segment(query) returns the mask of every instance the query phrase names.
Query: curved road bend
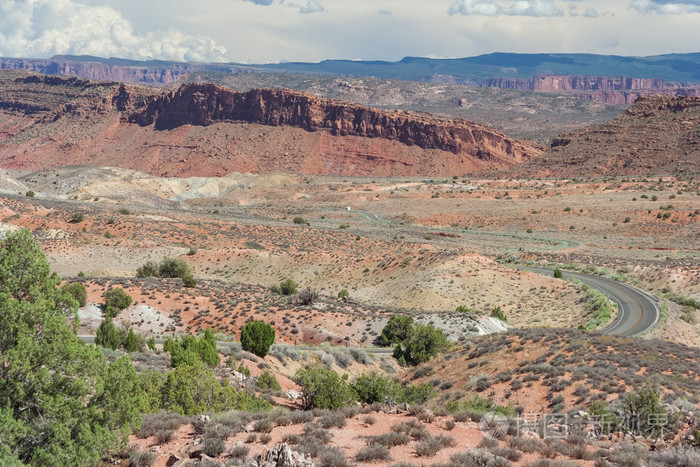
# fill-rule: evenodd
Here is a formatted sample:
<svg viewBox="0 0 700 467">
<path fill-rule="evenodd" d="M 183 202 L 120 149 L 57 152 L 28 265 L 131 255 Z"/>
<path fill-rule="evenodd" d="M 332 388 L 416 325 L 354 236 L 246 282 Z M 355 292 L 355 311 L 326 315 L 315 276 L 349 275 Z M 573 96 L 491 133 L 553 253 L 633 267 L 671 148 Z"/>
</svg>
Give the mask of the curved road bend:
<svg viewBox="0 0 700 467">
<path fill-rule="evenodd" d="M 564 279 L 573 277 L 599 290 L 618 304 L 618 315 L 615 320 L 601 331 L 606 334 L 624 336 L 633 336 L 641 334 L 653 328 L 660 318 L 660 310 L 655 299 L 646 293 L 628 284 L 604 277 L 576 272 L 561 271 Z M 523 267 L 519 269 L 541 274 L 550 275 L 554 272 L 550 269 Z"/>
</svg>

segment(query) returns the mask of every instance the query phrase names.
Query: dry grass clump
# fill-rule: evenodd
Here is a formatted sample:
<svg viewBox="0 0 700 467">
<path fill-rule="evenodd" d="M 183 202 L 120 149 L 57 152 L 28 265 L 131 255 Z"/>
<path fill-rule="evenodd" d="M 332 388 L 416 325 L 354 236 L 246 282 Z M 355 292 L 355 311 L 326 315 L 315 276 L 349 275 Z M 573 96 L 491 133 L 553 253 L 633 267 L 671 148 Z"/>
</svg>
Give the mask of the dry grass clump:
<svg viewBox="0 0 700 467">
<path fill-rule="evenodd" d="M 408 444 L 411 440 L 410 436 L 405 433 L 392 431 L 392 432 L 374 436 L 368 436 L 366 439 L 366 443 L 369 445 L 380 445 L 385 446 L 390 448 L 395 446 Z"/>
<path fill-rule="evenodd" d="M 143 423 L 141 429 L 135 434 L 140 438 L 147 438 L 151 436 L 161 436 L 165 438 L 167 437 L 165 433 L 170 432 L 172 437 L 172 432 L 181 426 L 192 421 L 187 417 L 179 414 L 160 413 L 156 414 L 148 414 L 143 416 Z"/>
</svg>

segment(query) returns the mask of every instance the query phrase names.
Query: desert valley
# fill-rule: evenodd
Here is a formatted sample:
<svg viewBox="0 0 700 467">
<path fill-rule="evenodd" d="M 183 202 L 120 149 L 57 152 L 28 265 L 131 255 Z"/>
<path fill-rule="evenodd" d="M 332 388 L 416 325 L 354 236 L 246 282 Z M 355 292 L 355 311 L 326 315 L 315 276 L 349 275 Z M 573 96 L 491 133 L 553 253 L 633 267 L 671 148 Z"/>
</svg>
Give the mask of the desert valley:
<svg viewBox="0 0 700 467">
<path fill-rule="evenodd" d="M 0 59 L 0 385 L 0 461 L 1 465 L 494 466 L 700 466 L 700 78 L 697 54 L 680 54 L 671 66 L 657 56 L 645 59 L 658 76 L 604 74 L 604 69 L 640 72 L 633 58 L 594 66 L 587 57 L 547 55 L 545 71 L 522 64 L 533 57 L 496 55 L 459 61 L 419 59 L 380 66 L 375 62 L 291 63 L 265 66 L 126 61 L 69 56 L 46 59 Z M 501 76 L 504 62 L 511 59 L 518 76 Z"/>
</svg>

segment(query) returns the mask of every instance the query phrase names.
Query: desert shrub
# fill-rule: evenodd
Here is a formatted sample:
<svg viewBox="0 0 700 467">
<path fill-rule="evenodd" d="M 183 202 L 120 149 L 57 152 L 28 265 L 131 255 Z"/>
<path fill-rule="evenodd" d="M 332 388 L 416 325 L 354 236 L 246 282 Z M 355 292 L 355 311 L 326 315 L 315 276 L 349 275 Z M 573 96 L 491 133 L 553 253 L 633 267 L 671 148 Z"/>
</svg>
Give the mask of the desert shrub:
<svg viewBox="0 0 700 467">
<path fill-rule="evenodd" d="M 666 450 L 657 452 L 651 455 L 648 460 L 649 467 L 689 467 L 700 466 L 700 450 L 689 446 L 676 445 Z"/>
<path fill-rule="evenodd" d="M 410 436 L 406 433 L 393 431 L 391 432 L 374 436 L 370 436 L 366 438 L 366 443 L 369 445 L 380 445 L 385 446 L 390 448 L 395 446 L 408 444 L 411 440 Z"/>
<path fill-rule="evenodd" d="M 259 440 L 262 444 L 266 444 L 271 441 L 272 438 L 270 434 L 266 433 L 264 433 L 260 435 Z"/>
<path fill-rule="evenodd" d="M 512 448 L 516 449 L 525 453 L 541 452 L 543 448 L 543 444 L 540 440 L 535 438 L 531 438 L 513 437 L 508 440 L 508 445 Z"/>
<path fill-rule="evenodd" d="M 288 296 L 295 295 L 298 289 L 298 285 L 293 279 L 287 278 L 278 286 L 279 293 L 283 295 Z"/>
<path fill-rule="evenodd" d="M 321 467 L 345 467 L 350 466 L 343 452 L 340 448 L 333 446 L 326 448 L 320 453 L 318 457 Z"/>
<path fill-rule="evenodd" d="M 391 454 L 388 448 L 384 446 L 378 445 L 373 445 L 371 446 L 367 446 L 363 448 L 357 453 L 356 457 L 356 461 L 361 462 L 384 461 L 391 461 Z"/>
<path fill-rule="evenodd" d="M 342 413 L 332 413 L 327 415 L 320 418 L 319 423 L 323 428 L 328 429 L 334 427 L 341 428 L 345 426 L 347 422 L 346 421 L 346 416 Z"/>
<path fill-rule="evenodd" d="M 402 422 L 391 427 L 391 431 L 398 433 L 404 433 L 411 437 L 412 439 L 417 440 L 421 440 L 426 438 L 430 436 L 428 432 L 423 424 L 414 420 L 406 422 Z"/>
<path fill-rule="evenodd" d="M 339 298 L 340 299 L 349 297 L 350 295 L 347 289 L 343 289 L 337 294 L 337 298 Z"/>
<path fill-rule="evenodd" d="M 225 441 L 230 434 L 228 427 L 218 423 L 209 423 L 205 425 L 203 436 L 203 450 L 206 455 L 213 457 L 217 457 L 226 450 Z"/>
<path fill-rule="evenodd" d="M 83 212 L 77 212 L 73 214 L 71 218 L 71 221 L 75 223 L 79 223 L 83 221 L 85 217 Z"/>
<path fill-rule="evenodd" d="M 618 445 L 615 449 L 611 450 L 608 456 L 608 460 L 614 464 L 623 467 L 641 467 L 645 465 L 645 460 L 649 450 L 644 446 L 634 443 L 625 442 Z"/>
<path fill-rule="evenodd" d="M 307 222 L 304 218 L 300 216 L 297 216 L 293 218 L 293 222 L 294 224 L 303 225 L 307 224 Z"/>
<path fill-rule="evenodd" d="M 420 441 L 415 448 L 416 455 L 420 457 L 432 457 L 440 450 L 446 447 L 450 447 L 455 445 L 454 439 L 450 436 L 439 434 L 437 435 L 428 437 Z"/>
<path fill-rule="evenodd" d="M 450 459 L 449 467 L 510 467 L 512 464 L 506 459 L 495 455 L 484 449 L 472 449 L 466 452 L 453 454 Z"/>
<path fill-rule="evenodd" d="M 25 196 L 27 197 L 34 198 L 35 194 L 33 191 L 29 190 L 30 191 L 26 191 Z"/>
<path fill-rule="evenodd" d="M 250 449 L 249 447 L 242 444 L 237 444 L 233 446 L 230 452 L 231 457 L 236 460 L 240 462 L 244 461 L 247 457 L 249 453 Z"/>
<path fill-rule="evenodd" d="M 297 300 L 298 304 L 306 306 L 315 303 L 319 298 L 319 293 L 311 288 L 307 288 L 299 292 L 297 296 Z"/>
<path fill-rule="evenodd" d="M 155 465 L 157 458 L 157 453 L 149 450 L 148 451 L 130 450 L 129 453 L 129 460 L 131 465 L 135 467 L 142 467 L 151 466 Z"/>
<path fill-rule="evenodd" d="M 290 414 L 290 418 L 293 424 L 298 424 L 311 422 L 315 418 L 312 412 L 295 411 Z"/>
<path fill-rule="evenodd" d="M 127 294 L 122 288 L 116 288 L 106 291 L 103 295 L 104 301 L 107 308 L 111 307 L 121 311 L 127 308 L 131 305 L 132 301 L 132 297 Z"/>
<path fill-rule="evenodd" d="M 292 380 L 301 387 L 302 395 L 302 402 L 305 409 L 339 409 L 354 402 L 356 397 L 353 391 L 344 379 L 341 379 L 339 375 L 334 371 L 323 368 L 317 365 L 314 365 L 298 370 Z"/>
<path fill-rule="evenodd" d="M 274 423 L 270 420 L 266 418 L 258 420 L 253 423 L 253 431 L 260 433 L 270 433 L 274 427 Z"/>
<path fill-rule="evenodd" d="M 491 315 L 491 317 L 496 318 L 504 322 L 507 322 L 507 319 L 505 315 L 502 311 L 500 307 L 496 307 L 492 310 Z"/>
<path fill-rule="evenodd" d="M 511 461 L 515 462 L 519 461 L 522 457 L 522 453 L 518 450 L 506 447 L 497 447 L 490 449 L 490 452 L 497 456 L 507 459 Z"/>
<path fill-rule="evenodd" d="M 281 386 L 276 377 L 270 372 L 266 370 L 256 379 L 256 385 L 260 388 L 264 389 L 281 390 Z"/>
<path fill-rule="evenodd" d="M 562 279 L 563 277 L 563 275 L 561 269 L 557 267 L 557 268 L 554 269 L 553 276 L 555 278 Z"/>
<path fill-rule="evenodd" d="M 271 325 L 259 320 L 258 320 L 247 323 L 241 330 L 241 345 L 244 350 L 251 352 L 259 357 L 263 357 L 268 354 L 269 350 L 275 339 L 275 330 Z"/>
<path fill-rule="evenodd" d="M 158 265 L 151 261 L 147 261 L 145 264 L 138 268 L 137 267 L 136 276 L 140 278 L 158 277 L 159 273 Z"/>
<path fill-rule="evenodd" d="M 165 430 L 170 431 L 174 431 L 184 424 L 189 422 L 188 418 L 180 414 L 164 413 L 158 413 L 156 414 L 147 414 L 143 416 L 143 423 L 140 429 L 135 434 L 140 438 L 147 438 L 151 436 L 157 436 L 159 432 Z"/>
<path fill-rule="evenodd" d="M 87 291 L 85 286 L 81 283 L 71 283 L 63 285 L 62 289 L 70 294 L 78 303 L 80 307 L 86 306 L 87 302 Z"/>
</svg>

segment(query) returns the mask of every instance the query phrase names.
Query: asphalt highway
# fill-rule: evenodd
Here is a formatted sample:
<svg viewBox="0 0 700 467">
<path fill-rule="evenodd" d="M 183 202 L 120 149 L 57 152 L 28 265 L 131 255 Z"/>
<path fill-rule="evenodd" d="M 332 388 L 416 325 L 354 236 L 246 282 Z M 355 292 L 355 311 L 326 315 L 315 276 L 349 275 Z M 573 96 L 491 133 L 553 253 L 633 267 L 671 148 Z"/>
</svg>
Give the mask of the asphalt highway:
<svg viewBox="0 0 700 467">
<path fill-rule="evenodd" d="M 653 328 L 660 318 L 660 310 L 655 298 L 641 290 L 628 284 L 605 277 L 575 272 L 562 271 L 563 279 L 573 277 L 599 290 L 618 304 L 619 313 L 615 320 L 602 330 L 604 334 L 623 336 L 635 336 L 643 333 Z M 552 275 L 553 271 L 549 269 L 524 267 L 520 269 L 547 275 Z"/>
</svg>

